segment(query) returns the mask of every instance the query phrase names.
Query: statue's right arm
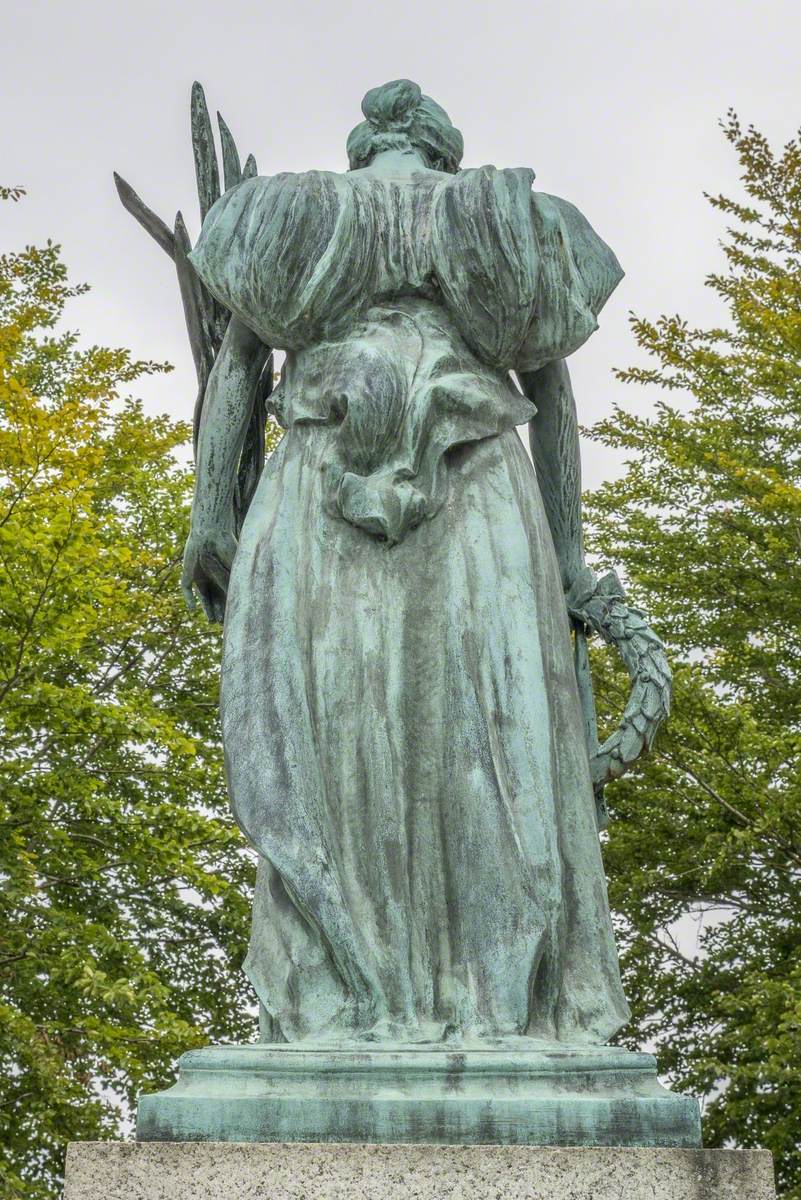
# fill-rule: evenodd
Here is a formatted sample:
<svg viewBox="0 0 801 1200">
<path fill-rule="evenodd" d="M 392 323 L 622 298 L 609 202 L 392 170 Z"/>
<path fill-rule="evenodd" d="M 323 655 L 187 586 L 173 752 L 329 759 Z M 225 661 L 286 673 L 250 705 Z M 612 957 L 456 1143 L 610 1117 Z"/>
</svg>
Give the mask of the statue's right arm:
<svg viewBox="0 0 801 1200">
<path fill-rule="evenodd" d="M 185 548 L 181 586 L 189 608 L 195 608 L 194 588 L 199 595 L 205 612 L 210 620 L 219 621 L 223 618 L 230 571 L 236 549 L 233 506 L 238 466 L 260 376 L 270 350 L 259 337 L 233 315 L 207 383 L 199 431 L 196 458 L 196 482 L 189 537 Z"/>
<path fill-rule="evenodd" d="M 517 372 L 523 392 L 538 408 L 529 426 L 530 448 L 565 590 L 569 589 L 576 575 L 584 567 L 584 555 L 581 510 L 581 469 L 578 424 L 574 397 L 567 364 L 562 360 L 557 360 L 533 372 Z"/>
</svg>

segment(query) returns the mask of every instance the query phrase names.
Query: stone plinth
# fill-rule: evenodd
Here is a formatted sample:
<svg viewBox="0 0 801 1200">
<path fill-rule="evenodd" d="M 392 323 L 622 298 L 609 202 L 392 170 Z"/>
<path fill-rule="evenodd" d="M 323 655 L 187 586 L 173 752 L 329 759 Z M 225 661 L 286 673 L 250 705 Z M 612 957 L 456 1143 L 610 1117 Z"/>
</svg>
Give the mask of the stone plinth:
<svg viewBox="0 0 801 1200">
<path fill-rule="evenodd" d="M 451 1200 L 704 1200 L 775 1200 L 771 1154 L 761 1151 L 630 1148 L 564 1148 L 521 1146 L 446 1146 L 329 1144 L 139 1143 L 75 1143 L 68 1150 L 65 1200 Z"/>
<path fill-rule="evenodd" d="M 698 1101 L 669 1091 L 659 1084 L 654 1056 L 607 1046 L 584 1048 L 519 1040 L 460 1047 L 367 1044 L 359 1046 L 311 1047 L 307 1043 L 212 1047 L 188 1052 L 181 1058 L 178 1083 L 169 1090 L 140 1098 L 137 1131 L 139 1141 L 326 1142 L 605 1146 L 654 1146 L 701 1147 Z"/>
</svg>

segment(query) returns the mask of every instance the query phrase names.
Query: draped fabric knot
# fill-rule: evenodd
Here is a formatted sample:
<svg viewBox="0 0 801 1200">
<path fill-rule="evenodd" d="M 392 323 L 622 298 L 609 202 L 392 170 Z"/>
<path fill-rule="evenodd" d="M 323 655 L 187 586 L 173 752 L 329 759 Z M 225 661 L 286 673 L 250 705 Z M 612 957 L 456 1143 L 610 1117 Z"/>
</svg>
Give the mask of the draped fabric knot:
<svg viewBox="0 0 801 1200">
<path fill-rule="evenodd" d="M 287 426 L 336 422 L 338 430 L 326 468 L 328 510 L 394 546 L 412 529 L 438 512 L 447 496 L 446 453 L 458 445 L 493 436 L 531 419 L 535 407 L 513 387 L 507 374 L 487 367 L 469 351 L 447 313 L 430 301 L 410 298 L 374 307 L 365 314 L 365 319 L 342 340 L 288 355 L 283 386 L 283 416 Z"/>
</svg>

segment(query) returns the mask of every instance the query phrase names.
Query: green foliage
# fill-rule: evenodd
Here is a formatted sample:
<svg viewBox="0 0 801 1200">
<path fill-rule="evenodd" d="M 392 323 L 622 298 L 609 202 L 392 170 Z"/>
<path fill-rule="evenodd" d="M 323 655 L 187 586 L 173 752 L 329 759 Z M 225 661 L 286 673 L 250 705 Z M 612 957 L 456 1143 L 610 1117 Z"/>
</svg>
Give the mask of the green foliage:
<svg viewBox="0 0 801 1200">
<path fill-rule="evenodd" d="M 682 1088 L 705 1098 L 705 1136 L 707 1145 L 765 1146 L 774 1152 L 783 1196 L 801 1198 L 801 530 L 801 143 L 794 139 L 777 155 L 755 129 L 743 130 L 731 112 L 722 127 L 739 158 L 746 198 L 741 204 L 719 196 L 709 199 L 732 222 L 723 243 L 728 269 L 706 280 L 728 314 L 720 329 L 693 329 L 678 316 L 631 321 L 638 342 L 654 363 L 619 373 L 627 383 L 657 385 L 667 393 L 649 419 L 618 409 L 590 432 L 593 438 L 627 453 L 626 473 L 588 497 L 590 539 L 597 557 L 622 565 L 632 595 L 651 613 L 675 659 L 675 710 L 653 753 L 631 777 L 609 790 L 613 819 L 606 853 L 612 903 L 620 918 L 625 978 L 635 1015 L 627 1040 L 655 1042 L 662 1065 Z M 608 722 L 624 703 L 625 684 L 606 657 L 597 657 L 597 688 Z"/>
<path fill-rule="evenodd" d="M 132 360 L 126 351 L 80 347 L 76 334 L 56 332 L 65 302 L 85 289 L 69 287 L 56 245 L 0 258 L 0 853 L 0 1195 L 42 1200 L 56 1195 L 64 1145 L 69 1139 L 114 1137 L 138 1092 L 167 1085 L 178 1053 L 211 1040 L 248 1039 L 254 1034 L 253 998 L 240 969 L 246 947 L 253 862 L 227 811 L 217 720 L 218 632 L 186 611 L 177 586 L 191 494 L 191 473 L 176 464 L 174 452 L 189 436 L 185 425 L 146 416 L 138 403 L 118 395 L 142 376 L 166 368 Z"/>
</svg>

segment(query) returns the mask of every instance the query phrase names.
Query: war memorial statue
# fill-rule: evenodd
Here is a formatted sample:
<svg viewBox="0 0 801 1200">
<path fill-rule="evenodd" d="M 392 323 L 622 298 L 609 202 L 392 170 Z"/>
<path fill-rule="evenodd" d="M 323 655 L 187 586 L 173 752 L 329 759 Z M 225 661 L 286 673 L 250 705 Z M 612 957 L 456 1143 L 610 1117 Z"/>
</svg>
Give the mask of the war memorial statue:
<svg viewBox="0 0 801 1200">
<path fill-rule="evenodd" d="M 461 168 L 463 140 L 443 109 L 407 79 L 369 90 L 347 145 L 349 170 L 258 175 L 252 157 L 244 165 L 221 119 L 222 189 L 203 89 L 194 88 L 191 121 L 203 227 L 193 249 L 180 214 L 171 230 L 118 178 L 121 200 L 175 261 L 199 383 L 195 420 L 196 490 L 182 574 L 186 598 L 224 626 L 221 715 L 231 809 L 259 859 L 247 972 L 260 1002 L 260 1042 L 184 1054 L 176 1087 L 140 1100 L 137 1143 L 284 1143 L 317 1143 L 295 1167 L 326 1177 L 346 1143 L 373 1154 L 361 1177 L 383 1170 L 381 1154 L 436 1149 L 575 1147 L 699 1148 L 699 1104 L 658 1084 L 654 1058 L 608 1044 L 627 1020 L 598 836 L 606 818 L 602 789 L 648 748 L 670 705 L 670 676 L 662 645 L 612 573 L 599 580 L 583 561 L 577 415 L 565 360 L 596 330 L 598 314 L 623 275 L 614 254 L 571 203 L 533 189 L 531 169 Z M 632 1174 L 617 1160 L 589 1186 L 574 1175 L 568 1192 L 539 1165 L 542 1193 L 509 1174 L 483 1192 L 478 1177 L 492 1156 L 474 1160 L 469 1195 L 742 1196 L 742 1179 L 733 1190 L 660 1190 L 659 1164 L 646 1159 L 647 1191 L 632 1190 Z M 590 632 L 617 646 L 632 677 L 632 692 L 618 729 L 598 745 L 585 645 Z M 286 432 L 265 464 L 263 431 L 269 413 Z M 385 1189 L 341 1191 L 341 1195 L 402 1195 Z M 273 348 L 286 354 L 275 388 Z M 516 431 L 528 424 L 530 456 Z"/>
</svg>

